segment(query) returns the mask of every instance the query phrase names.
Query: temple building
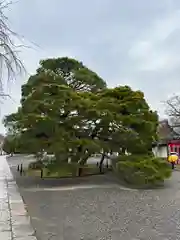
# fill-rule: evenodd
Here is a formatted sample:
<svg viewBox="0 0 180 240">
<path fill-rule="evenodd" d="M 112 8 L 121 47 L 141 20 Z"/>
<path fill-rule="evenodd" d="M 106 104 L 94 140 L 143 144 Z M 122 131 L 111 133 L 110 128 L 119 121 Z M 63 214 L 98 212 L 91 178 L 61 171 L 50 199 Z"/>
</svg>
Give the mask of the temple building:
<svg viewBox="0 0 180 240">
<path fill-rule="evenodd" d="M 168 120 L 163 120 L 159 122 L 158 131 L 159 141 L 153 144 L 153 154 L 154 152 L 155 156 L 160 157 L 167 158 L 168 154 L 171 152 L 177 152 L 180 156 L 180 134 L 179 134 L 169 125 Z"/>
</svg>

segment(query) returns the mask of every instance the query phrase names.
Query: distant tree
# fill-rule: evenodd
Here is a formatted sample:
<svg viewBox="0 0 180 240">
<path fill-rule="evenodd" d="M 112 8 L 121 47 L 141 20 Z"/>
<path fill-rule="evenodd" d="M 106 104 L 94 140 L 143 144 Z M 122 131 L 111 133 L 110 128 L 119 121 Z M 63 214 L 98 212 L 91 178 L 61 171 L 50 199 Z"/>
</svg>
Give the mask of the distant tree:
<svg viewBox="0 0 180 240">
<path fill-rule="evenodd" d="M 180 96 L 178 95 L 176 95 L 170 98 L 166 101 L 166 113 L 169 117 L 169 122 L 171 126 L 176 132 L 180 134 Z"/>
</svg>

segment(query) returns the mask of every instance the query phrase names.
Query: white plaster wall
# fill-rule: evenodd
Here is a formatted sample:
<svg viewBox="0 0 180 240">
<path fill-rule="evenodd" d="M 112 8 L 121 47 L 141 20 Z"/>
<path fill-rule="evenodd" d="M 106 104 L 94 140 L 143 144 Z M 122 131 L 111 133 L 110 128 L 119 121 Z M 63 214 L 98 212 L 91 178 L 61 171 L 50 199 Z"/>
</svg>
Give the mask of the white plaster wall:
<svg viewBox="0 0 180 240">
<path fill-rule="evenodd" d="M 158 157 L 167 158 L 168 154 L 167 153 L 167 146 L 162 146 L 160 147 L 154 147 L 152 150 L 155 156 Z"/>
</svg>

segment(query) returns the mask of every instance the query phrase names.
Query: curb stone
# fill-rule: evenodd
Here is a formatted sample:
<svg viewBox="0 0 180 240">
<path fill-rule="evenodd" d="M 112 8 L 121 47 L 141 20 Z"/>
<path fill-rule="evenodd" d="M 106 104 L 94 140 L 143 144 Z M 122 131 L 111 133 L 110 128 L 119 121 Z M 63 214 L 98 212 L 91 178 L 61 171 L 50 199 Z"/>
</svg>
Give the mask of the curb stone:
<svg viewBox="0 0 180 240">
<path fill-rule="evenodd" d="M 27 211 L 25 210 L 25 206 L 21 196 L 18 190 L 18 188 L 15 181 L 14 180 L 8 164 L 6 160 L 6 156 L 0 156 L 0 239 L 5 240 L 38 240 L 35 236 L 35 232 L 31 225 L 30 217 L 28 215 Z"/>
</svg>

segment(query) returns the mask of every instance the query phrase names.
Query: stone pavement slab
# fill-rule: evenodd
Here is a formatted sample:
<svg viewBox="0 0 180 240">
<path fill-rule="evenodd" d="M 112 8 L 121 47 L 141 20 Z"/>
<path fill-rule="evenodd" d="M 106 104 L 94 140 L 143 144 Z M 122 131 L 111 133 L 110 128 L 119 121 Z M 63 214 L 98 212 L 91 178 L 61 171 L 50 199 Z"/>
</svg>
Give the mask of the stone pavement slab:
<svg viewBox="0 0 180 240">
<path fill-rule="evenodd" d="M 8 164 L 6 160 L 6 156 L 0 156 L 0 239 L 5 240 L 36 240 L 35 233 L 31 225 L 30 219 L 25 208 L 24 203 L 20 194 L 18 190 L 18 188 L 15 181 L 14 180 Z"/>
</svg>

